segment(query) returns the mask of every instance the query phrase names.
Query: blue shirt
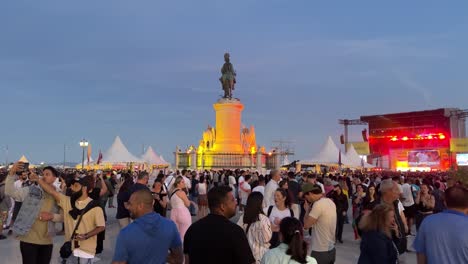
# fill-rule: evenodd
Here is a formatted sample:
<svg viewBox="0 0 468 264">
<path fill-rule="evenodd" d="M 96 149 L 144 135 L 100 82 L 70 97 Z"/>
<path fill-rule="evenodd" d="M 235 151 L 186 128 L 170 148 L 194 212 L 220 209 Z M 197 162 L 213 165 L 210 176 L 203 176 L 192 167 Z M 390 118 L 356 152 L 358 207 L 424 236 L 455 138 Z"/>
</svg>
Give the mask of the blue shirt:
<svg viewBox="0 0 468 264">
<path fill-rule="evenodd" d="M 181 247 L 182 244 L 179 233 L 174 222 L 161 216 L 157 213 L 151 212 L 140 217 L 119 232 L 117 239 L 113 260 L 114 261 L 125 261 L 129 264 L 151 263 L 160 264 L 166 263 L 169 249 Z"/>
<path fill-rule="evenodd" d="M 446 211 L 426 217 L 420 227 L 413 245 L 417 253 L 425 254 L 428 264 L 438 264 L 442 263 L 447 264 L 455 264 L 468 263 L 468 216 L 460 212 L 452 210 L 444 210 Z"/>
</svg>

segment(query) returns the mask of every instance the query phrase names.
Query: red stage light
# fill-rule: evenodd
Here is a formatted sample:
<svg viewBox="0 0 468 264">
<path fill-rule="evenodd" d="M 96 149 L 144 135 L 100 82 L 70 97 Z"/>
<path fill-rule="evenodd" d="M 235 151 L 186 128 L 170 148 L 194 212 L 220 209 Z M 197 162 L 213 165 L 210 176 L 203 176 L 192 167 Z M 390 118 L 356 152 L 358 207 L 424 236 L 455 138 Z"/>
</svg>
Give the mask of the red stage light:
<svg viewBox="0 0 468 264">
<path fill-rule="evenodd" d="M 397 137 L 393 137 L 392 136 L 391 141 L 398 141 L 398 138 Z"/>
<path fill-rule="evenodd" d="M 405 135 L 402 139 L 403 141 L 407 141 L 408 139 L 407 135 L 406 137 Z"/>
<path fill-rule="evenodd" d="M 445 139 L 446 138 L 445 135 L 440 133 L 439 135 L 439 139 Z"/>
<path fill-rule="evenodd" d="M 427 136 L 427 139 L 433 139 L 433 137 L 434 136 L 431 135 Z"/>
</svg>

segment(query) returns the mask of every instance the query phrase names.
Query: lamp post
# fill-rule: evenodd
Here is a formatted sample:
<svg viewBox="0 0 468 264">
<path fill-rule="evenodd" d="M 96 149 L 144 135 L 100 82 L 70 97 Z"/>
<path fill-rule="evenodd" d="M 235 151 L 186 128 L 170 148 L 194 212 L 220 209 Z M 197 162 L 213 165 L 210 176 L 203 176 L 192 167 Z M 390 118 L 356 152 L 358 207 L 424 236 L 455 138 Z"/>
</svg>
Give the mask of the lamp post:
<svg viewBox="0 0 468 264">
<path fill-rule="evenodd" d="M 88 141 L 87 141 L 84 139 L 82 139 L 79 144 L 82 149 L 82 171 L 84 168 L 84 162 L 85 152 L 85 148 L 88 147 L 88 143 L 89 145 Z"/>
</svg>

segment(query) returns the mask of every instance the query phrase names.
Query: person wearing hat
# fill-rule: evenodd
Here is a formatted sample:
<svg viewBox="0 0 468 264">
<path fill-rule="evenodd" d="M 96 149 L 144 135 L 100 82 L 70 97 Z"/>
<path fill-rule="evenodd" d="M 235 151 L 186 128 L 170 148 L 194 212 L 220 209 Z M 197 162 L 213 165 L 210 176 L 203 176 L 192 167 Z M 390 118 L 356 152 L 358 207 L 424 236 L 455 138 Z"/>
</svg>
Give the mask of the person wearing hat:
<svg viewBox="0 0 468 264">
<path fill-rule="evenodd" d="M 5 194 L 13 198 L 14 200 L 22 202 L 22 206 L 18 213 L 17 218 L 13 227 L 13 231 L 20 241 L 20 249 L 23 263 L 50 263 L 53 247 L 52 237 L 50 235 L 53 231 L 49 225 L 49 221 L 59 221 L 59 217 L 54 214 L 56 204 L 52 196 L 44 192 L 39 186 L 33 185 L 28 186 L 17 189 L 14 184 L 17 173 L 24 169 L 20 168 L 22 163 L 18 162 L 13 165 L 5 182 Z M 53 185 L 59 173 L 52 167 L 48 166 L 43 169 L 43 177 L 42 181 L 45 186 L 54 189 Z"/>
<path fill-rule="evenodd" d="M 304 219 L 304 230 L 313 227 L 311 235 L 311 247 L 312 251 L 311 256 L 315 258 L 318 264 L 327 263 L 334 263 L 336 258 L 335 241 L 337 215 L 335 203 L 329 198 L 325 197 L 320 185 L 307 183 L 303 185 L 302 190 L 305 201 L 304 208 L 306 212 Z"/>
<path fill-rule="evenodd" d="M 64 214 L 65 234 L 65 241 L 71 241 L 73 255 L 79 259 L 87 260 L 82 263 L 91 263 L 96 253 L 97 239 L 97 235 L 101 232 L 105 230 L 105 221 L 103 211 L 98 202 L 89 197 L 89 193 L 94 189 L 94 176 L 87 176 L 73 180 L 71 186 L 72 194 L 70 197 L 58 192 L 52 187 L 46 184 L 43 179 L 38 179 L 37 175 L 31 175 L 31 179 L 37 181 L 42 188 L 48 193 L 54 197 L 58 204 L 63 210 Z M 80 223 L 76 229 L 75 237 L 71 237 L 77 221 L 82 213 L 82 218 Z M 83 212 L 82 210 L 86 208 L 92 202 L 89 210 Z"/>
</svg>

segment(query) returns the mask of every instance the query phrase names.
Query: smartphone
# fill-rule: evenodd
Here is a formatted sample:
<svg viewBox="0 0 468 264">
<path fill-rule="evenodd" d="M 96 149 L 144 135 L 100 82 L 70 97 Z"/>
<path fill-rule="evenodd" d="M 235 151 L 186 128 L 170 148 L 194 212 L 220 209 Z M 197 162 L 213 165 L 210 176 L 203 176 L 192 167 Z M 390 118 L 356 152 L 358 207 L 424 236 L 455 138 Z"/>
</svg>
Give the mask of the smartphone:
<svg viewBox="0 0 468 264">
<path fill-rule="evenodd" d="M 25 172 L 29 171 L 29 163 L 27 163 L 19 162 L 18 165 L 19 163 L 19 167 L 17 171 L 16 172 L 17 175 L 21 175 L 24 171 Z"/>
</svg>

